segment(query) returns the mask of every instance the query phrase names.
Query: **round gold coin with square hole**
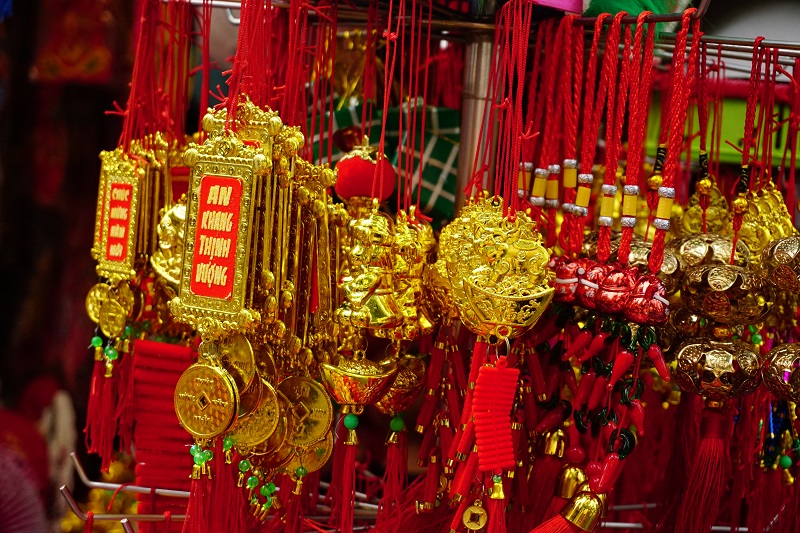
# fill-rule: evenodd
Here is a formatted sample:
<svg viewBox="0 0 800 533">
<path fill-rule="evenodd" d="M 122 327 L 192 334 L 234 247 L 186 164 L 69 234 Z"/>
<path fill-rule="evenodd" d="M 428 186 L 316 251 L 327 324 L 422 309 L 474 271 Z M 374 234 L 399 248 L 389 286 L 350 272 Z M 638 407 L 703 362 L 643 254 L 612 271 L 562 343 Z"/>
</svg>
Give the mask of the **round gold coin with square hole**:
<svg viewBox="0 0 800 533">
<path fill-rule="evenodd" d="M 98 323 L 100 319 L 100 313 L 102 305 L 109 299 L 110 289 L 108 285 L 104 283 L 98 283 L 91 288 L 87 295 L 85 303 L 87 314 L 93 322 Z"/>
<path fill-rule="evenodd" d="M 238 420 L 229 434 L 238 449 L 252 448 L 266 441 L 278 428 L 281 411 L 275 389 L 265 380 L 260 384 L 261 392 L 259 405 L 252 414 L 243 419 Z"/>
<path fill-rule="evenodd" d="M 321 469 L 326 464 L 330 457 L 333 450 L 333 431 L 327 433 L 322 440 L 306 448 L 298 448 L 292 455 L 288 463 L 284 466 L 284 470 L 290 473 L 294 473 L 298 467 L 302 466 L 306 469 L 307 473 L 311 473 Z"/>
<path fill-rule="evenodd" d="M 99 325 L 103 334 L 109 337 L 118 337 L 123 333 L 127 320 L 128 313 L 116 300 L 108 299 L 101 305 L 99 316 Z"/>
<path fill-rule="evenodd" d="M 234 380 L 241 394 L 244 392 L 252 385 L 255 380 L 256 372 L 256 367 L 253 347 L 247 337 L 239 333 L 235 333 L 218 344 L 218 356 L 222 365 L 230 373 Z"/>
<path fill-rule="evenodd" d="M 229 428 L 237 412 L 239 397 L 231 378 L 223 369 L 205 364 L 193 364 L 181 375 L 175 389 L 174 398 L 175 410 L 179 420 L 185 429 L 196 438 L 205 439 L 212 438 L 222 434 Z"/>
<path fill-rule="evenodd" d="M 284 379 L 278 386 L 278 390 L 286 396 L 290 404 L 288 416 L 293 419 L 293 430 L 288 436 L 288 440 L 291 445 L 297 447 L 306 447 L 323 439 L 330 429 L 333 418 L 333 408 L 330 398 L 322 386 L 309 378 L 301 376 L 295 376 Z"/>
</svg>

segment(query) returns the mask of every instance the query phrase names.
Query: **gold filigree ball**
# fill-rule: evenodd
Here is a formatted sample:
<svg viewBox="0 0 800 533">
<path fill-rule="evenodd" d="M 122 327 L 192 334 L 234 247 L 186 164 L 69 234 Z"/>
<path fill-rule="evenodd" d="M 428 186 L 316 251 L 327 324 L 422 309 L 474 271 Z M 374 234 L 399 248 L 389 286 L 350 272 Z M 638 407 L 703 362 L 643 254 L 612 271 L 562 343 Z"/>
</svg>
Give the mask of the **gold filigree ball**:
<svg viewBox="0 0 800 533">
<path fill-rule="evenodd" d="M 766 356 L 766 365 L 763 372 L 763 379 L 766 386 L 772 394 L 787 401 L 800 402 L 800 344 L 784 344 L 772 349 Z"/>
<path fill-rule="evenodd" d="M 754 270 L 730 265 L 703 265 L 688 269 L 682 283 L 681 295 L 688 309 L 695 314 L 725 324 L 755 324 L 764 320 L 771 312 L 773 299 L 773 291 Z"/>
<path fill-rule="evenodd" d="M 750 345 L 736 340 L 721 340 L 709 337 L 688 340 L 679 347 L 676 357 L 676 364 L 673 371 L 675 382 L 685 391 L 700 394 L 707 400 L 721 402 L 731 398 L 748 394 L 756 390 L 761 382 L 762 358 Z"/>
</svg>

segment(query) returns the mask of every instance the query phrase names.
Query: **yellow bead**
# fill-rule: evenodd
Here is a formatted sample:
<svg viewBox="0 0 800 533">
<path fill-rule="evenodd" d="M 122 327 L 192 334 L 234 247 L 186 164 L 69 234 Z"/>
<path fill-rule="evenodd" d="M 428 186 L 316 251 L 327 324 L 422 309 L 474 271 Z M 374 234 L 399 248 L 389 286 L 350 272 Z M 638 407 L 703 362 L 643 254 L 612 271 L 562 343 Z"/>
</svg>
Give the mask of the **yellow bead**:
<svg viewBox="0 0 800 533">
<path fill-rule="evenodd" d="M 591 193 L 591 189 L 588 187 L 578 187 L 577 191 L 577 195 L 575 205 L 579 207 L 588 207 L 590 201 Z"/>
<path fill-rule="evenodd" d="M 558 199 L 559 195 L 559 184 L 558 180 L 551 179 L 546 182 L 546 198 L 550 200 L 553 199 Z"/>
<path fill-rule="evenodd" d="M 565 167 L 563 174 L 563 182 L 565 188 L 573 188 L 577 186 L 577 176 L 578 172 L 576 168 Z"/>
<path fill-rule="evenodd" d="M 673 199 L 664 197 L 660 197 L 659 201 L 657 206 L 656 217 L 661 219 L 668 220 L 671 218 Z"/>
<path fill-rule="evenodd" d="M 607 217 L 612 217 L 614 212 L 614 202 L 615 198 L 612 196 L 603 196 L 601 203 L 600 212 L 600 216 Z"/>
<path fill-rule="evenodd" d="M 534 180 L 533 190 L 532 192 L 532 196 L 537 197 L 544 197 L 546 192 L 547 184 L 547 179 L 543 177 L 537 176 Z"/>
<path fill-rule="evenodd" d="M 638 202 L 637 201 L 637 197 L 632 195 L 625 195 L 623 198 L 623 216 L 630 217 L 635 217 L 637 213 Z"/>
<path fill-rule="evenodd" d="M 733 200 L 732 205 L 732 209 L 734 214 L 739 215 L 743 215 L 747 212 L 748 208 L 748 200 L 744 196 L 740 196 Z"/>
<path fill-rule="evenodd" d="M 710 179 L 704 178 L 697 182 L 696 189 L 699 194 L 705 195 L 709 195 L 711 190 L 712 184 Z"/>
<path fill-rule="evenodd" d="M 648 178 L 647 182 L 650 190 L 656 190 L 663 185 L 663 176 L 659 174 L 654 174 Z"/>
</svg>

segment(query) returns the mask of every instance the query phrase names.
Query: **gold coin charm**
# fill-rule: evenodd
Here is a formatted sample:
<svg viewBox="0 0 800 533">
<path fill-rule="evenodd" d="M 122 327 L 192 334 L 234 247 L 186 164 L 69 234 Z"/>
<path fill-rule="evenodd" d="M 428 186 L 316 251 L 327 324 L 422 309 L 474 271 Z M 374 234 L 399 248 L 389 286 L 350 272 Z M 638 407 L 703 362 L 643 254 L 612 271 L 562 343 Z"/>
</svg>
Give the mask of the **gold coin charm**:
<svg viewBox="0 0 800 533">
<path fill-rule="evenodd" d="M 252 455 L 257 456 L 272 455 L 283 447 L 288 435 L 293 429 L 292 424 L 292 420 L 288 413 L 290 406 L 288 400 L 280 391 L 276 391 L 278 410 L 278 419 L 275 431 L 263 442 L 252 450 Z"/>
<path fill-rule="evenodd" d="M 264 342 L 255 352 L 255 360 L 259 373 L 262 377 L 270 379 L 274 382 L 278 382 L 278 374 L 276 365 L 273 354 L 273 348 L 268 344 Z"/>
<path fill-rule="evenodd" d="M 239 392 L 239 401 L 237 413 L 237 423 L 240 422 L 254 414 L 260 404 L 264 387 L 256 381 L 244 392 L 236 385 L 236 380 L 231 376 L 237 389 Z"/>
<path fill-rule="evenodd" d="M 253 348 L 248 338 L 238 332 L 218 344 L 218 354 L 221 363 L 230 374 L 239 389 L 240 393 L 245 392 L 254 381 L 256 370 Z"/>
<path fill-rule="evenodd" d="M 324 439 L 304 449 L 299 449 L 292 455 L 290 461 L 283 467 L 288 472 L 294 472 L 297 468 L 301 466 L 305 468 L 308 474 L 321 469 L 327 462 L 331 455 L 333 448 L 333 432 L 328 432 Z"/>
<path fill-rule="evenodd" d="M 223 369 L 203 364 L 194 364 L 181 375 L 175 389 L 174 398 L 175 409 L 179 420 L 185 429 L 196 438 L 206 439 L 215 437 L 226 431 L 231 424 L 236 414 L 239 399 L 238 394 L 229 375 Z"/>
<path fill-rule="evenodd" d="M 109 337 L 118 337 L 123 333 L 126 323 L 128 314 L 121 304 L 114 300 L 108 299 L 101 305 L 99 316 L 99 324 L 103 334 Z"/>
<path fill-rule="evenodd" d="M 482 529 L 486 524 L 488 520 L 488 515 L 485 509 L 481 505 L 481 500 L 475 500 L 474 504 L 465 510 L 462 516 L 462 522 L 467 529 L 471 531 L 476 531 Z"/>
<path fill-rule="evenodd" d="M 128 281 L 121 281 L 114 289 L 112 293 L 112 298 L 120 304 L 125 311 L 126 315 L 127 316 L 132 314 L 135 301 L 135 295 Z"/>
<path fill-rule="evenodd" d="M 87 295 L 85 303 L 87 314 L 93 322 L 98 323 L 100 319 L 100 313 L 102 305 L 109 299 L 110 289 L 108 285 L 104 283 L 96 283 L 90 290 Z"/>
<path fill-rule="evenodd" d="M 288 437 L 288 441 L 294 446 L 301 447 L 306 447 L 323 439 L 331 427 L 333 416 L 333 408 L 330 398 L 320 384 L 306 377 L 297 376 L 287 378 L 280 383 L 278 388 L 287 398 L 290 404 L 289 415 L 293 420 L 294 429 Z"/>
<path fill-rule="evenodd" d="M 256 410 L 244 420 L 239 420 L 229 434 L 238 450 L 257 446 L 267 440 L 278 428 L 280 415 L 280 408 L 275 390 L 268 382 L 261 382 L 261 399 Z"/>
</svg>

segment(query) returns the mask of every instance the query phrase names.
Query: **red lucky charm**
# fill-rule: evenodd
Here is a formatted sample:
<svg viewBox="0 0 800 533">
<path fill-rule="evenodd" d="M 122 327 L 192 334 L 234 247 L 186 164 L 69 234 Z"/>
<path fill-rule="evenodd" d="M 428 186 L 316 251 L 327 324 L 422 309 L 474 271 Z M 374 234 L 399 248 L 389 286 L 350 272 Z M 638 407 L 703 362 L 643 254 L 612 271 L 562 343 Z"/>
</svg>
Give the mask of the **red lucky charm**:
<svg viewBox="0 0 800 533">
<path fill-rule="evenodd" d="M 625 269 L 617 268 L 612 268 L 605 277 L 599 284 L 599 289 L 596 295 L 596 305 L 598 310 L 604 313 L 611 314 L 620 314 L 625 310 L 629 298 L 636 283 L 638 272 L 637 268 L 629 268 Z"/>
</svg>

